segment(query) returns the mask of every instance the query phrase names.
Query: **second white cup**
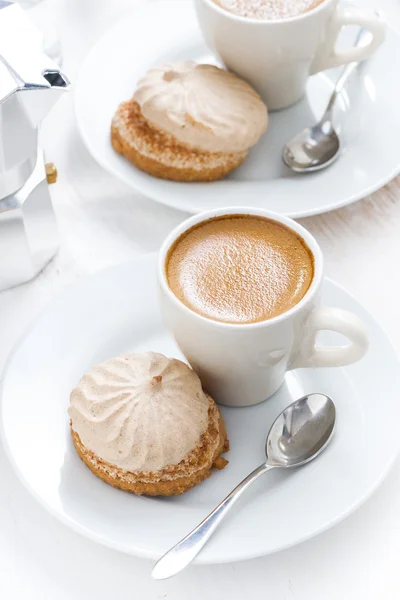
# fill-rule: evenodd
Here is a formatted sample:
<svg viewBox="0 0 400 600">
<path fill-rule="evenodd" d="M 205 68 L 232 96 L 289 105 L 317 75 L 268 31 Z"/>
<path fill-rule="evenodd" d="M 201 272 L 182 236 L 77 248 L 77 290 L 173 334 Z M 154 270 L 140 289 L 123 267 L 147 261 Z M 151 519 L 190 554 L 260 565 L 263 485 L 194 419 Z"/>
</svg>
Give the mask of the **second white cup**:
<svg viewBox="0 0 400 600">
<path fill-rule="evenodd" d="M 324 0 L 315 8 L 298 16 L 275 20 L 260 20 L 239 16 L 221 8 L 215 0 L 195 0 L 198 19 L 205 40 L 209 47 L 217 53 L 227 67 L 249 82 L 260 93 L 270 110 L 284 108 L 296 102 L 303 96 L 308 76 L 324 70 L 367 58 L 375 51 L 384 40 L 385 26 L 381 19 L 368 10 L 354 7 L 340 7 L 337 0 Z M 340 30 L 347 25 L 358 25 L 370 31 L 372 35 L 368 45 L 337 52 L 335 47 Z"/>
</svg>

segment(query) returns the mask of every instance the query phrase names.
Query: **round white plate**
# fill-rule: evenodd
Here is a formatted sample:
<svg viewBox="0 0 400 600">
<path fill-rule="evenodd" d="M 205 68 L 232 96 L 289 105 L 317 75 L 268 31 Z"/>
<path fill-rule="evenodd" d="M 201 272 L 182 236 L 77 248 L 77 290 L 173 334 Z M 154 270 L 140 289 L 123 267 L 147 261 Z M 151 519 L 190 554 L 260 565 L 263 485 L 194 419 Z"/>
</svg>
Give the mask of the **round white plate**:
<svg viewBox="0 0 400 600">
<path fill-rule="evenodd" d="M 162 324 L 157 302 L 156 256 L 149 255 L 130 263 L 107 270 L 70 288 L 49 305 L 27 333 L 10 358 L 3 377 L 0 420 L 4 445 L 17 474 L 32 494 L 54 515 L 70 527 L 98 542 L 131 554 L 152 558 L 158 557 L 190 530 L 245 476 L 263 461 L 265 435 L 277 414 L 294 399 L 313 391 L 325 392 L 333 398 L 337 406 L 337 430 L 331 443 L 321 457 L 299 470 L 288 472 L 275 471 L 265 476 L 250 489 L 198 558 L 199 563 L 213 563 L 246 559 L 274 552 L 301 542 L 332 526 L 354 510 L 375 490 L 387 472 L 398 450 L 400 437 L 387 434 L 387 417 L 398 423 L 400 416 L 400 372 L 397 357 L 382 329 L 354 298 L 331 281 L 324 281 L 324 303 L 353 311 L 366 321 L 372 345 L 366 357 L 356 365 L 341 369 L 298 370 L 287 375 L 285 383 L 273 398 L 258 406 L 242 409 L 222 408 L 231 444 L 228 466 L 182 496 L 168 499 L 139 497 L 115 489 L 99 480 L 78 458 L 70 438 L 67 410 L 70 391 L 84 372 L 92 365 L 123 352 L 151 350 L 178 357 L 180 353 Z M 336 343 L 335 335 L 327 334 L 323 342 Z"/>
<path fill-rule="evenodd" d="M 363 66 L 360 75 L 353 80 L 337 108 L 335 120 L 342 142 L 342 155 L 336 163 L 323 172 L 305 175 L 292 174 L 282 163 L 281 153 L 284 143 L 304 127 L 314 123 L 322 115 L 338 72 L 323 73 L 310 78 L 306 97 L 294 107 L 271 114 L 269 129 L 241 167 L 225 180 L 213 183 L 184 183 L 168 182 L 154 178 L 138 170 L 112 149 L 109 137 L 111 118 L 120 102 L 132 96 L 139 78 L 150 66 L 168 61 L 192 59 L 202 62 L 216 62 L 203 42 L 192 4 L 189 0 L 163 0 L 147 3 L 123 19 L 96 44 L 86 59 L 80 73 L 75 92 L 76 113 L 81 134 L 91 154 L 105 169 L 152 199 L 181 210 L 194 213 L 223 206 L 244 205 L 258 206 L 294 217 L 301 217 L 331 210 L 359 199 L 381 187 L 400 171 L 398 146 L 400 135 L 398 109 L 400 94 L 400 77 L 394 77 L 389 65 L 400 64 L 400 37 L 389 28 L 386 41 L 373 58 Z M 354 44 L 354 30 L 347 28 L 342 44 Z"/>
</svg>

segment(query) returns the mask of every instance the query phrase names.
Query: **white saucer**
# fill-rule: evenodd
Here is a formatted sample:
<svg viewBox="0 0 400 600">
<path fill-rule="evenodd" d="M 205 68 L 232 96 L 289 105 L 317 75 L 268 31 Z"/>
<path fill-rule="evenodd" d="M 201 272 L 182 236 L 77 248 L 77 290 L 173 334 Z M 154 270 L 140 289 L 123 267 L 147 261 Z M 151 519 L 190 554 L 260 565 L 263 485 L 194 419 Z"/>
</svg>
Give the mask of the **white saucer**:
<svg viewBox="0 0 400 600">
<path fill-rule="evenodd" d="M 70 439 L 67 410 L 70 391 L 83 373 L 93 364 L 129 350 L 156 350 L 171 356 L 181 356 L 172 338 L 163 327 L 157 303 L 156 256 L 148 255 L 133 262 L 107 270 L 72 287 L 51 303 L 26 334 L 9 360 L 3 378 L 0 420 L 4 445 L 15 470 L 26 487 L 50 512 L 73 529 L 100 543 L 134 555 L 157 558 L 202 519 L 237 483 L 263 460 L 265 435 L 276 415 L 290 402 L 306 393 L 317 391 L 329 394 L 336 403 L 338 416 L 337 431 L 329 447 L 316 461 L 295 472 L 272 472 L 254 485 L 199 556 L 199 563 L 229 562 L 260 556 L 294 545 L 331 527 L 362 504 L 383 480 L 399 448 L 399 436 L 388 434 L 388 415 L 394 423 L 400 419 L 400 373 L 398 359 L 384 332 L 356 300 L 332 281 L 324 281 L 324 303 L 353 311 L 365 321 L 369 329 L 371 347 L 366 357 L 358 364 L 342 369 L 299 370 L 288 374 L 284 385 L 273 398 L 258 406 L 242 409 L 223 409 L 231 445 L 228 467 L 182 496 L 168 499 L 138 497 L 112 488 L 95 477 L 79 459 Z M 335 335 L 327 334 L 323 342 L 336 343 Z"/>
<path fill-rule="evenodd" d="M 193 59 L 203 62 L 216 62 L 203 43 L 192 4 L 186 0 L 163 0 L 147 3 L 122 20 L 94 46 L 82 67 L 75 91 L 76 113 L 81 134 L 91 154 L 108 171 L 152 199 L 178 209 L 195 213 L 219 207 L 250 204 L 294 217 L 301 217 L 331 210 L 358 200 L 385 184 L 400 171 L 398 100 L 400 96 L 400 78 L 394 77 L 388 65 L 400 63 L 400 37 L 392 30 L 388 30 L 386 41 L 373 58 L 363 66 L 362 73 L 353 81 L 337 110 L 336 121 L 343 145 L 342 155 L 335 164 L 323 172 L 305 175 L 294 175 L 282 164 L 281 153 L 284 143 L 304 127 L 314 123 L 323 112 L 338 72 L 320 74 L 310 79 L 306 98 L 292 108 L 271 114 L 269 130 L 241 167 L 225 180 L 213 183 L 189 184 L 162 181 L 145 174 L 134 167 L 112 149 L 109 138 L 111 119 L 119 103 L 131 97 L 140 76 L 152 65 L 174 60 Z M 354 32 L 350 31 L 341 43 L 354 44 Z"/>
</svg>

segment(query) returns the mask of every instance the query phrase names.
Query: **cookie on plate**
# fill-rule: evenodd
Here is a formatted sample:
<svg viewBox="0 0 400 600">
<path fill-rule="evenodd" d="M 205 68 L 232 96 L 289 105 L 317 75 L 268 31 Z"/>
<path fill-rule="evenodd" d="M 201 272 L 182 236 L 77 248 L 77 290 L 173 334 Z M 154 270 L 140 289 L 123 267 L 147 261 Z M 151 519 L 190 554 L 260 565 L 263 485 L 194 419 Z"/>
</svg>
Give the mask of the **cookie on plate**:
<svg viewBox="0 0 400 600">
<path fill-rule="evenodd" d="M 256 144 L 267 127 L 268 119 L 267 108 L 252 87 L 232 73 L 212 65 L 198 64 L 192 61 L 166 64 L 149 70 L 139 82 L 133 98 L 121 104 L 114 115 L 111 128 L 111 139 L 114 149 L 123 155 L 138 168 L 156 177 L 178 181 L 211 181 L 223 178 L 243 162 L 250 147 Z"/>
<path fill-rule="evenodd" d="M 83 376 L 71 393 L 69 412 L 73 443 L 80 457 L 96 476 L 115 487 L 138 494 L 169 496 L 183 493 L 210 476 L 212 467 L 223 468 L 228 462 L 219 455 L 228 449 L 227 434 L 221 413 L 214 401 L 203 391 L 198 375 L 183 362 L 152 352 L 124 355 L 95 366 Z"/>
</svg>

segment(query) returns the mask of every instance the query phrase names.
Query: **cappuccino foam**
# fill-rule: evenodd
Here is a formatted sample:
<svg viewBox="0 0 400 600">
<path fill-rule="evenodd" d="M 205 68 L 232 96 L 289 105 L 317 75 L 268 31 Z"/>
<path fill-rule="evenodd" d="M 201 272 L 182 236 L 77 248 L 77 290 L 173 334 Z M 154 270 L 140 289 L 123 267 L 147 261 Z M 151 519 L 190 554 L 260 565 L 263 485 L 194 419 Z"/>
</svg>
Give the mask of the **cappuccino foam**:
<svg viewBox="0 0 400 600">
<path fill-rule="evenodd" d="M 276 20 L 293 17 L 300 15 L 311 10 L 320 4 L 324 0 L 214 0 L 214 2 L 229 12 L 244 17 L 262 20 Z"/>
<path fill-rule="evenodd" d="M 295 306 L 305 295 L 312 281 L 314 273 L 313 255 L 301 237 L 284 225 L 267 218 L 249 215 L 228 215 L 203 222 L 184 233 L 174 244 L 168 254 L 165 267 L 169 287 L 178 299 L 194 312 L 213 320 L 229 323 L 242 324 L 258 322 L 278 316 Z"/>
</svg>

